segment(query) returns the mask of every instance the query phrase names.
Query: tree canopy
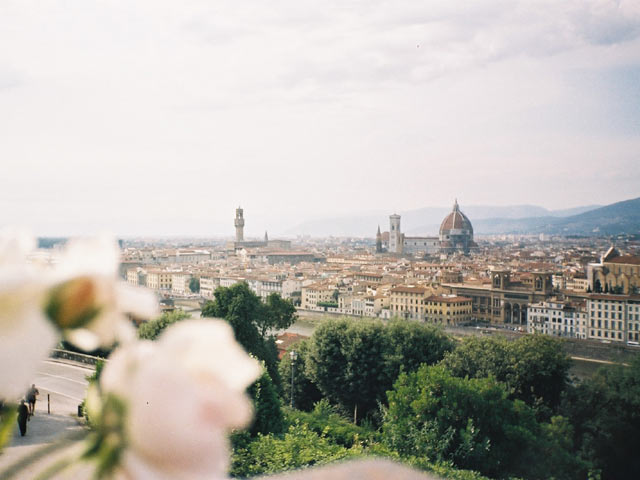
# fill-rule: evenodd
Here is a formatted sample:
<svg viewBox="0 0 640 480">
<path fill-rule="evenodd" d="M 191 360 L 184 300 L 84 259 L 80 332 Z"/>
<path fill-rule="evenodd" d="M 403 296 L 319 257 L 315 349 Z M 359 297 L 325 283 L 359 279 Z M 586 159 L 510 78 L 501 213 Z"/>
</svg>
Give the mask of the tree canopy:
<svg viewBox="0 0 640 480">
<path fill-rule="evenodd" d="M 264 362 L 271 377 L 279 390 L 281 384 L 278 369 L 277 351 L 273 336 L 269 334 L 271 329 L 288 328 L 295 320 L 295 309 L 290 301 L 282 299 L 277 293 L 271 294 L 264 303 L 249 287 L 244 281 L 229 287 L 218 287 L 214 293 L 214 300 L 206 303 L 202 310 L 202 317 L 216 317 L 226 319 L 233 329 L 237 341 L 248 351 Z"/>
<path fill-rule="evenodd" d="M 157 318 L 148 322 L 141 324 L 138 330 L 138 336 L 140 339 L 155 340 L 169 325 L 190 317 L 190 315 L 181 310 L 177 310 L 170 312 L 166 312 L 162 314 Z"/>
<path fill-rule="evenodd" d="M 199 293 L 200 289 L 200 279 L 197 277 L 192 277 L 189 282 L 189 288 L 192 293 Z"/>
<path fill-rule="evenodd" d="M 640 479 L 640 457 L 637 452 L 640 441 L 640 357 L 636 357 L 628 367 L 620 366 L 603 367 L 591 378 L 568 390 L 563 402 L 563 412 L 569 419 L 574 429 L 573 439 L 578 455 L 591 470 L 600 473 L 602 480 L 617 479 Z M 588 472 L 583 472 L 583 479 Z"/>
<path fill-rule="evenodd" d="M 460 377 L 481 378 L 491 375 L 507 385 L 512 398 L 520 399 L 532 406 L 541 403 L 551 410 L 558 406 L 562 392 L 566 385 L 571 361 L 563 351 L 560 341 L 549 336 L 537 335 L 529 335 L 510 342 L 503 337 L 468 337 L 454 350 L 446 355 L 442 363 L 454 375 Z"/>
<path fill-rule="evenodd" d="M 386 412 L 383 427 L 383 441 L 402 456 L 426 458 L 433 462 L 451 462 L 459 468 L 475 470 L 492 477 L 519 476 L 526 478 L 539 478 L 549 472 L 545 458 L 540 458 L 543 431 L 536 421 L 534 411 L 520 400 L 510 400 L 505 386 L 490 377 L 473 379 L 455 377 L 443 366 L 430 366 L 424 365 L 415 372 L 400 375 L 389 395 L 389 406 Z M 558 472 L 557 478 L 563 478 L 562 473 Z"/>
<path fill-rule="evenodd" d="M 386 391 L 390 389 L 401 369 L 412 370 L 422 363 L 433 363 L 440 360 L 445 353 L 452 348 L 452 341 L 439 330 L 433 327 L 413 322 L 392 322 L 388 327 L 378 321 L 364 321 L 352 322 L 345 320 L 329 321 L 317 328 L 311 339 L 309 351 L 305 366 L 308 377 L 328 399 L 342 406 L 348 411 L 357 411 L 357 417 L 363 417 L 377 409 L 379 402 L 386 401 Z"/>
<path fill-rule="evenodd" d="M 253 435 L 259 434 L 282 433 L 284 426 L 284 421 L 281 406 L 281 402 L 271 378 L 265 368 L 262 374 L 248 389 L 247 392 L 254 404 L 254 415 L 252 423 L 248 431 Z"/>
<path fill-rule="evenodd" d="M 282 380 L 283 398 L 290 403 L 292 388 L 291 375 L 292 361 L 288 353 L 292 350 L 296 350 L 297 356 L 294 365 L 293 394 L 296 409 L 307 411 L 311 410 L 316 402 L 322 399 L 322 394 L 314 383 L 312 382 L 307 373 L 308 354 L 310 344 L 310 340 L 303 340 L 293 345 L 280 361 L 279 366 L 279 372 Z"/>
</svg>

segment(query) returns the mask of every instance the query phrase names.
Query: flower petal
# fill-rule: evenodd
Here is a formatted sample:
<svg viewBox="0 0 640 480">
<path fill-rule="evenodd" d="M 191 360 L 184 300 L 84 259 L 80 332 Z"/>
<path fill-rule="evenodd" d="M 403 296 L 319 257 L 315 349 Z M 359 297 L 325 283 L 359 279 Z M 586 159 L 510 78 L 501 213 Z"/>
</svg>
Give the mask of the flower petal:
<svg viewBox="0 0 640 480">
<path fill-rule="evenodd" d="M 23 396 L 32 380 L 41 362 L 48 357 L 51 350 L 56 346 L 58 339 L 57 333 L 51 324 L 43 315 L 37 303 L 27 302 L 21 312 L 5 310 L 0 304 L 0 366 L 0 398 L 15 400 Z"/>
</svg>

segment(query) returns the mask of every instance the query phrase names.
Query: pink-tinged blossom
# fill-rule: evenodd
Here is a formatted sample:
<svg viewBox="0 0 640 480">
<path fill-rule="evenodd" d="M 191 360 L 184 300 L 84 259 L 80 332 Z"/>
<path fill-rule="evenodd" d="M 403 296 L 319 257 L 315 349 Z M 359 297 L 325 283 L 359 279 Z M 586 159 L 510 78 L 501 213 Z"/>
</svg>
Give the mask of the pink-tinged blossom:
<svg viewBox="0 0 640 480">
<path fill-rule="evenodd" d="M 43 274 L 27 263 L 26 258 L 36 244 L 29 235 L 19 232 L 2 231 L 0 235 L 0 366 L 0 397 L 13 402 L 24 395 L 41 361 L 45 359 L 58 340 L 57 332 L 43 313 L 41 306 L 47 287 Z"/>
<path fill-rule="evenodd" d="M 113 354 L 101 377 L 102 394 L 118 396 L 126 406 L 125 433 L 126 445 L 119 471 L 121 478 L 150 479 L 201 479 L 224 478 L 228 469 L 229 451 L 227 436 L 229 429 L 244 427 L 251 418 L 251 404 L 244 391 L 260 375 L 260 367 L 257 361 L 248 356 L 235 340 L 231 328 L 225 321 L 209 320 L 186 320 L 170 326 L 156 342 L 143 341 L 129 344 Z"/>
<path fill-rule="evenodd" d="M 101 346 L 110 346 L 117 341 L 124 342 L 131 341 L 136 335 L 127 314 L 143 319 L 153 317 L 157 312 L 157 304 L 154 294 L 145 289 L 131 286 L 118 279 L 117 272 L 119 261 L 119 251 L 115 241 L 107 237 L 73 240 L 67 245 L 55 272 L 56 285 L 51 290 L 46 307 L 47 313 L 53 322 L 63 330 L 65 338 L 84 350 L 93 350 Z"/>
</svg>

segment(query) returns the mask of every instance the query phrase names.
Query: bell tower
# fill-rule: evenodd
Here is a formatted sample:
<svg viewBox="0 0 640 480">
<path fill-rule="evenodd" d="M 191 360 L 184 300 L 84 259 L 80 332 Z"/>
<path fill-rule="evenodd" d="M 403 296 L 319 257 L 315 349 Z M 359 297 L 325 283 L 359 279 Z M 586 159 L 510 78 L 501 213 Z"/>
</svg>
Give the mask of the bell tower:
<svg viewBox="0 0 640 480">
<path fill-rule="evenodd" d="M 389 252 L 394 253 L 402 253 L 402 236 L 400 228 L 401 216 L 396 214 L 394 214 L 389 217 L 390 221 L 389 242 Z"/>
<path fill-rule="evenodd" d="M 243 230 L 245 222 L 243 216 L 243 209 L 239 206 L 236 210 L 236 214 L 234 223 L 236 231 L 236 242 L 241 242 L 244 240 L 243 235 Z"/>
</svg>

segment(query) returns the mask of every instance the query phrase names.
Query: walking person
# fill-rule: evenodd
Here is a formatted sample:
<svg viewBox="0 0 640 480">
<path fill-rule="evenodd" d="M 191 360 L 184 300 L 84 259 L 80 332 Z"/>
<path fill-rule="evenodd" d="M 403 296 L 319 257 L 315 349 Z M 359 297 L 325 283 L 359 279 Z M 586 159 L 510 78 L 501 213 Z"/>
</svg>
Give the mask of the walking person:
<svg viewBox="0 0 640 480">
<path fill-rule="evenodd" d="M 27 429 L 27 421 L 29 417 L 29 409 L 25 402 L 24 398 L 21 400 L 17 410 L 18 411 L 17 420 L 21 436 L 25 436 Z"/>
<path fill-rule="evenodd" d="M 27 401 L 29 405 L 29 416 L 33 416 L 35 411 L 36 398 L 39 393 L 38 389 L 36 387 L 33 383 L 31 387 L 28 391 L 27 396 Z"/>
</svg>

